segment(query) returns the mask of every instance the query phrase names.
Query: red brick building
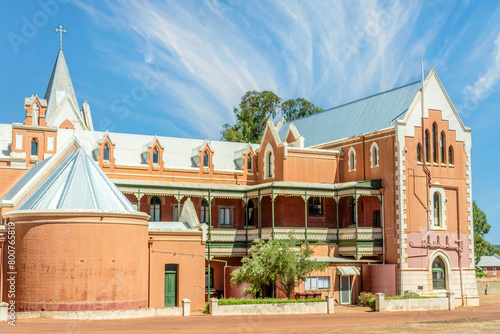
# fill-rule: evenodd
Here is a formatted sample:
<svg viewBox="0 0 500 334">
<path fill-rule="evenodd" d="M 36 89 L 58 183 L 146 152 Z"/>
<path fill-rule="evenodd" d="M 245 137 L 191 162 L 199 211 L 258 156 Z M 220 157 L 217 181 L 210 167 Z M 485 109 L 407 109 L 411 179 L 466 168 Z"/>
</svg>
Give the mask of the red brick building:
<svg viewBox="0 0 500 334">
<path fill-rule="evenodd" d="M 314 247 L 316 259 L 329 263 L 327 271 L 314 273 L 295 291 L 332 294 L 340 304 L 354 303 L 360 291 L 384 292 L 393 295 L 411 291 L 426 295 L 441 295 L 448 291 L 454 292 L 459 306 L 467 295 L 469 306 L 478 302 L 474 268 L 471 179 L 471 130 L 463 124 L 434 69 L 430 70 L 423 82 L 415 82 L 291 122 L 269 120 L 260 144 L 248 144 L 94 131 L 88 102 L 79 107 L 63 53 L 61 48 L 44 99 L 36 95 L 24 99 L 25 115 L 18 115 L 22 123 L 0 124 L 0 211 L 3 227 L 0 231 L 3 286 L 1 300 L 6 301 L 7 249 L 7 226 L 26 199 L 50 174 L 48 166 L 54 169 L 76 150 L 85 151 L 136 209 L 150 216 L 147 230 L 142 230 L 143 241 L 134 241 L 136 251 L 149 259 L 126 278 L 121 294 L 98 296 L 67 295 L 67 303 L 87 303 L 87 310 L 104 301 L 113 305 L 119 295 L 123 303 L 118 308 L 139 307 L 126 300 L 144 299 L 140 307 L 160 307 L 179 304 L 182 298 L 191 298 L 194 308 L 201 308 L 207 295 L 202 282 L 210 283 L 212 295 L 238 296 L 242 291 L 228 285 L 230 273 L 246 254 L 254 239 L 286 238 L 289 233 Z M 91 250 L 73 254 L 70 261 L 105 258 L 107 244 L 115 253 L 130 235 L 118 229 Z M 135 276 L 139 277 L 144 287 L 139 297 L 127 293 Z M 61 237 L 72 230 L 87 231 L 75 222 L 72 228 L 53 232 Z M 123 279 L 118 269 L 103 276 L 108 281 Z M 44 296 L 39 294 L 30 309 L 40 309 Z M 42 251 L 46 244 L 28 243 L 32 251 Z M 82 275 L 87 270 L 100 268 L 98 263 L 76 270 Z M 51 263 L 54 268 L 67 265 L 60 259 Z M 64 254 L 65 244 L 60 243 L 55 254 Z M 28 254 L 22 248 L 17 255 L 21 259 Z M 125 258 L 114 259 L 123 269 Z M 26 304 L 34 295 L 26 293 Z M 21 275 L 31 275 L 24 267 Z"/>
</svg>

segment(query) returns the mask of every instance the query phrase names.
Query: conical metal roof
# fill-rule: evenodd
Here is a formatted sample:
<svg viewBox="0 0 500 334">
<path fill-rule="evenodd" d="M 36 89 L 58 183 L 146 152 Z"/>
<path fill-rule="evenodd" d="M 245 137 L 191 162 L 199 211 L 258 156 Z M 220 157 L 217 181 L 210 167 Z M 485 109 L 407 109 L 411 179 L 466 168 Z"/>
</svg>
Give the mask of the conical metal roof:
<svg viewBox="0 0 500 334">
<path fill-rule="evenodd" d="M 48 102 L 48 106 L 46 114 L 46 118 L 50 118 L 53 117 L 52 113 L 54 112 L 64 96 L 68 94 L 73 103 L 76 108 L 79 106 L 73 86 L 63 51 L 60 49 L 58 53 L 51 77 L 46 91 L 45 98 Z"/>
<path fill-rule="evenodd" d="M 132 212 L 137 212 L 136 208 L 134 207 L 88 154 L 82 149 L 71 151 L 67 156 L 48 176 L 18 207 L 15 211 L 27 210 L 62 210 L 66 211 L 77 210 L 93 211 Z"/>
</svg>

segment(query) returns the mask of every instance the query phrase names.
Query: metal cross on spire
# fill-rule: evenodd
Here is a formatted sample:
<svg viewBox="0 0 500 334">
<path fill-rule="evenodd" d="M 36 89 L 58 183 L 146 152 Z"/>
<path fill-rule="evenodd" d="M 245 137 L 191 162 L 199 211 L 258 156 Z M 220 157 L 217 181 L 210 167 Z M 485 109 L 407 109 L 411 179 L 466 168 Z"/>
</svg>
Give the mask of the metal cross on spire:
<svg viewBox="0 0 500 334">
<path fill-rule="evenodd" d="M 64 27 L 61 25 L 59 25 L 58 28 L 55 28 L 55 32 L 59 32 L 60 34 L 60 48 L 62 51 L 62 35 L 63 33 L 67 33 L 67 30 L 65 29 L 61 29 Z"/>
</svg>

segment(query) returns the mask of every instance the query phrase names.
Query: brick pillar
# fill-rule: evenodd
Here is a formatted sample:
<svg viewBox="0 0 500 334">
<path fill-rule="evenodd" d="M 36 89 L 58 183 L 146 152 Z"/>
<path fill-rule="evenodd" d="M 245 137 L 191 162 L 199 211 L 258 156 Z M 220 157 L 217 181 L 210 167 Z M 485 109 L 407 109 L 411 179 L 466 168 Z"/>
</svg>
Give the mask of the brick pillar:
<svg viewBox="0 0 500 334">
<path fill-rule="evenodd" d="M 330 295 L 328 295 L 327 297 L 326 295 L 327 309 L 327 313 L 329 314 L 333 314 L 334 312 L 334 296 Z"/>
<path fill-rule="evenodd" d="M 380 312 L 386 311 L 385 310 L 385 304 L 384 306 L 385 299 L 385 295 L 382 293 L 376 293 L 375 297 L 376 299 L 376 304 L 375 311 Z"/>
<path fill-rule="evenodd" d="M 185 316 L 190 316 L 190 307 L 191 301 L 188 299 L 182 299 L 182 315 Z"/>
</svg>

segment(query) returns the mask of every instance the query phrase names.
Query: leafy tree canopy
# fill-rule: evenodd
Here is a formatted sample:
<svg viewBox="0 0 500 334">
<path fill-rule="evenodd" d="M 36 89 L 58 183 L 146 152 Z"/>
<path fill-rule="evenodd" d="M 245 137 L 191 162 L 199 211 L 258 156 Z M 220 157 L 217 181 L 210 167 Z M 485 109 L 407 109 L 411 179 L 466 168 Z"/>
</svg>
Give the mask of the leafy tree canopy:
<svg viewBox="0 0 500 334">
<path fill-rule="evenodd" d="M 242 266 L 232 273 L 231 282 L 233 286 L 248 282 L 252 284 L 244 290 L 244 295 L 257 295 L 261 290 L 264 285 L 275 284 L 289 299 L 294 288 L 298 286 L 312 271 L 317 270 L 321 271 L 325 269 L 328 264 L 311 260 L 310 257 L 314 252 L 308 245 L 296 248 L 297 240 L 291 236 L 286 240 L 271 240 L 267 242 L 258 239 L 254 241 L 252 246 L 249 251 L 249 258 L 242 258 Z"/>
<path fill-rule="evenodd" d="M 274 119 L 276 117 L 278 108 L 283 104 L 283 113 L 285 120 L 290 121 L 298 118 L 307 116 L 323 110 L 310 102 L 302 98 L 284 101 L 271 91 L 264 91 L 260 92 L 254 91 L 248 91 L 242 98 L 238 108 L 234 108 L 233 111 L 236 117 L 236 124 L 231 126 L 227 123 L 223 125 L 223 130 L 221 131 L 222 139 L 226 141 L 237 142 L 245 142 L 258 143 L 265 129 L 268 118 Z"/>
<path fill-rule="evenodd" d="M 473 214 L 474 236 L 474 248 L 476 265 L 478 263 L 483 255 L 487 255 L 489 246 L 493 246 L 484 239 L 484 235 L 488 233 L 491 227 L 487 221 L 486 215 L 477 205 L 475 201 L 473 201 Z"/>
</svg>

